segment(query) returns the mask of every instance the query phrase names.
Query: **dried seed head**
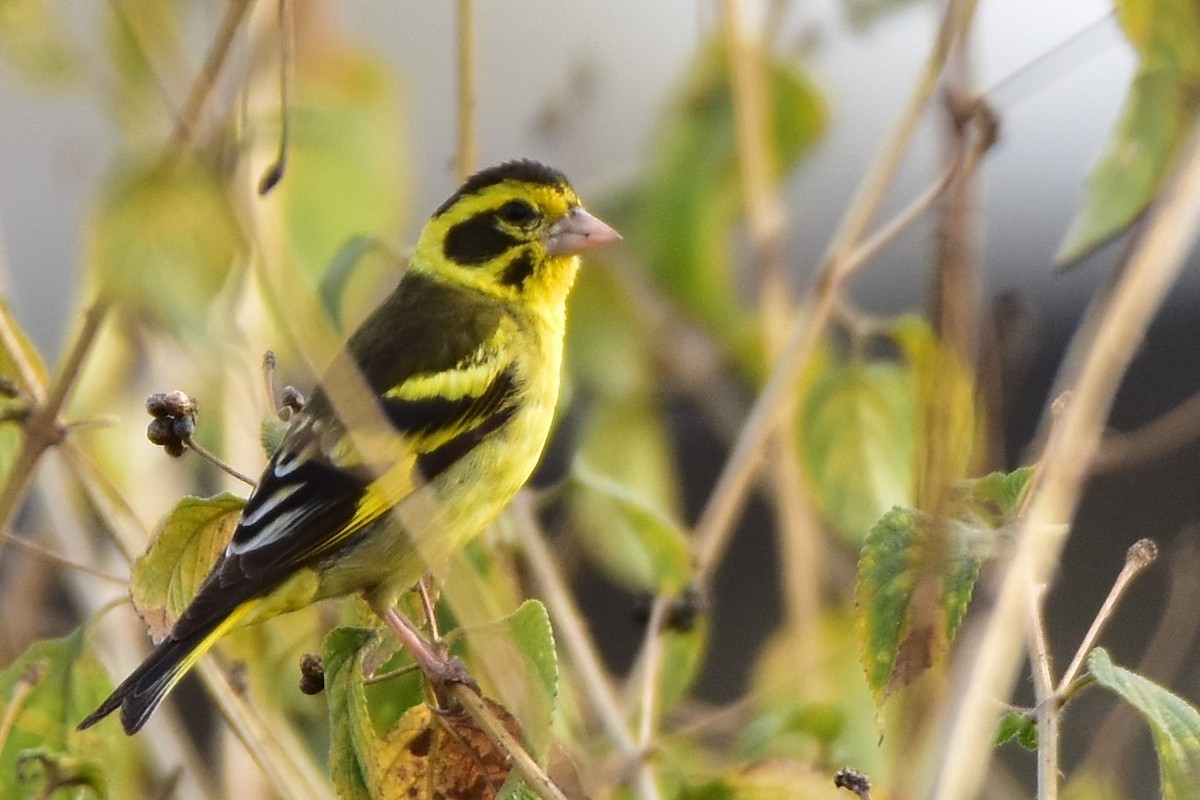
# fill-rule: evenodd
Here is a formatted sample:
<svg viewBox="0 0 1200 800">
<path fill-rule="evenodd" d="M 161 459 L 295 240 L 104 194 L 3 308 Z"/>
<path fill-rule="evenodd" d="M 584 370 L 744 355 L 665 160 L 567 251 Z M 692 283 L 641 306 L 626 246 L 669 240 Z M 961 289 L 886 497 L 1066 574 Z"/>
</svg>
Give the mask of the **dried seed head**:
<svg viewBox="0 0 1200 800">
<path fill-rule="evenodd" d="M 1143 538 L 1134 543 L 1128 550 L 1126 556 L 1126 565 L 1140 569 L 1150 566 L 1158 557 L 1158 548 L 1155 542 L 1148 538 Z"/>
<path fill-rule="evenodd" d="M 300 669 L 301 675 L 299 685 L 300 691 L 307 695 L 315 695 L 323 691 L 325 687 L 325 675 L 322 658 L 318 654 L 306 653 L 300 658 Z"/>
</svg>

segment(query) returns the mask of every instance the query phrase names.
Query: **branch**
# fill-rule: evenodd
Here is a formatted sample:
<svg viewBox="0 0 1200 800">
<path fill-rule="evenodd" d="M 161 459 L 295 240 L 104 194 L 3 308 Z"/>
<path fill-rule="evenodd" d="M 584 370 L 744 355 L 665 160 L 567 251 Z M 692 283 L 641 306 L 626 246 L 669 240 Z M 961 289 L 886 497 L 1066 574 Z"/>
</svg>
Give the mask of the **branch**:
<svg viewBox="0 0 1200 800">
<path fill-rule="evenodd" d="M 992 756 L 991 731 L 999 711 L 996 699 L 1009 696 L 1020 662 L 1020 634 L 1026 620 L 1029 586 L 1049 583 L 1060 555 L 1093 458 L 1097 450 L 1117 388 L 1152 319 L 1181 270 L 1188 248 L 1200 227 L 1200 145 L 1194 139 L 1185 154 L 1176 180 L 1165 190 L 1128 262 L 1124 264 L 1099 322 L 1086 342 L 1077 339 L 1067 360 L 1081 366 L 1062 413 L 1051 428 L 1041 459 L 1040 477 L 1031 494 L 1025 516 L 1017 534 L 1017 545 L 977 652 L 966 668 L 964 693 L 952 717 L 933 800 L 952 800 L 976 796 Z"/>
<path fill-rule="evenodd" d="M 45 391 L 44 400 L 36 404 L 24 422 L 21 442 L 8 476 L 0 490 L 0 531 L 8 529 L 27 492 L 39 459 L 45 451 L 63 440 L 64 428 L 60 416 L 63 408 L 76 384 L 85 362 L 110 307 L 109 300 L 97 299 L 84 313 L 82 324 L 58 373 Z M 36 393 L 36 384 L 30 387 L 31 395 Z"/>
<path fill-rule="evenodd" d="M 597 715 L 602 728 L 624 758 L 631 763 L 641 758 L 641 752 L 628 728 L 610 679 L 587 628 L 587 624 L 574 601 L 545 542 L 534 513 L 528 492 L 521 492 L 509 507 L 517 539 L 525 556 L 525 561 L 538 588 L 538 596 L 544 601 L 554 626 L 556 640 L 561 643 L 580 676 L 580 687 Z M 637 771 L 635 794 L 641 800 L 657 800 L 660 796 L 655 778 L 648 764 L 643 759 Z"/>
<path fill-rule="evenodd" d="M 1138 466 L 1168 455 L 1189 445 L 1200 438 L 1200 392 L 1142 427 L 1128 432 L 1107 434 L 1102 441 L 1091 468 L 1094 475 Z"/>
<path fill-rule="evenodd" d="M 212 92 L 230 51 L 234 37 L 254 0 L 228 0 L 217 34 L 207 54 L 200 73 L 192 83 L 185 103 L 178 116 L 175 127 L 164 153 L 167 158 L 173 157 L 192 140 L 197 122 L 205 104 Z"/>
<path fill-rule="evenodd" d="M 458 122 L 456 170 L 459 181 L 464 181 L 475 169 L 477 160 L 476 137 L 476 90 L 474 66 L 475 50 L 475 9 L 474 0 L 457 0 L 457 112 Z"/>
</svg>

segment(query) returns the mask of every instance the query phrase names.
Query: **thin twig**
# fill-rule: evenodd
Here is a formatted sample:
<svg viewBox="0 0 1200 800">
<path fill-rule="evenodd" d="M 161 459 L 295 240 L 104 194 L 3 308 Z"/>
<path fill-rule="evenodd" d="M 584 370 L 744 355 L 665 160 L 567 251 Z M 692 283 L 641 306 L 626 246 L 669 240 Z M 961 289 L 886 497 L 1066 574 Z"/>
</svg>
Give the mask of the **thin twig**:
<svg viewBox="0 0 1200 800">
<path fill-rule="evenodd" d="M 28 539 L 13 535 L 11 531 L 5 530 L 0 536 L 0 541 L 14 545 L 38 556 L 52 563 L 80 573 L 86 574 L 122 587 L 128 586 L 128 579 L 107 573 L 103 571 L 79 562 L 70 559 L 50 549 L 44 547 Z"/>
<path fill-rule="evenodd" d="M 98 299 L 84 312 L 81 326 L 58 372 L 45 393 L 45 399 L 31 411 L 24 424 L 24 433 L 15 459 L 0 493 L 0 530 L 8 528 L 26 493 L 39 459 L 46 449 L 63 441 L 63 431 L 60 414 L 78 379 L 87 356 L 90 352 L 100 328 L 106 318 L 110 303 L 105 299 Z"/>
<path fill-rule="evenodd" d="M 581 688 L 591 703 L 604 730 L 623 754 L 629 756 L 636 752 L 636 745 L 629 733 L 609 676 L 595 647 L 584 618 L 572 597 L 552 555 L 544 540 L 544 534 L 534 515 L 533 505 L 528 492 L 521 492 L 510 505 L 508 511 L 516 538 L 537 589 L 537 595 L 545 604 L 554 626 L 556 638 L 563 646 L 575 668 L 581 674 Z"/>
<path fill-rule="evenodd" d="M 3 718 L 0 718 L 0 750 L 2 750 L 21 710 L 27 696 L 32 692 L 45 676 L 46 666 L 45 662 L 35 662 L 26 667 L 25 671 L 18 679 L 6 703 Z"/>
<path fill-rule="evenodd" d="M 474 171 L 477 160 L 476 127 L 476 92 L 474 63 L 476 50 L 475 21 L 475 0 L 457 0 L 457 116 L 458 122 L 456 164 L 456 171 L 459 182 L 463 181 Z"/>
<path fill-rule="evenodd" d="M 192 83 L 188 95 L 176 121 L 175 127 L 164 153 L 168 159 L 175 155 L 192 140 L 197 122 L 207 100 L 210 96 L 228 56 L 234 37 L 254 0 L 228 0 L 217 34 L 207 54 L 200 73 Z"/>
<path fill-rule="evenodd" d="M 965 26 L 973 14 L 977 0 L 961 0 L 948 7 L 920 80 L 871 169 L 862 181 L 831 242 L 807 313 L 799 316 L 782 346 L 771 376 L 759 396 L 705 506 L 695 527 L 697 572 L 702 579 L 716 566 L 728 543 L 732 523 L 743 502 L 780 408 L 794 389 L 796 380 L 811 356 L 827 324 L 841 287 L 884 239 L 878 236 L 858 245 L 873 218 L 913 136 L 920 114 L 930 99 L 956 31 Z"/>
<path fill-rule="evenodd" d="M 240 472 L 203 447 L 190 436 L 182 438 L 183 443 L 191 450 L 201 457 L 239 481 L 248 486 L 253 490 L 257 485 L 256 481 Z"/>
<path fill-rule="evenodd" d="M 12 324 L 12 319 L 8 313 L 0 313 L 0 346 L 7 355 L 17 373 L 16 378 L 21 389 L 28 394 L 34 405 L 39 405 L 44 401 L 45 393 L 44 380 L 35 366 L 28 359 L 19 333 Z"/>
<path fill-rule="evenodd" d="M 1196 393 L 1175 407 L 1138 429 L 1122 433 L 1109 433 L 1102 439 L 1098 453 L 1091 467 L 1093 474 L 1105 473 L 1135 467 L 1164 457 L 1187 447 L 1200 438 L 1200 393 Z"/>
<path fill-rule="evenodd" d="M 1169 571 L 1165 608 L 1136 666 L 1137 673 L 1169 685 L 1189 661 L 1189 656 L 1200 632 L 1200 617 L 1196 613 L 1200 600 L 1200 532 L 1192 526 L 1180 532 L 1174 539 L 1175 544 L 1164 561 Z M 1142 728 L 1127 705 L 1114 705 L 1103 721 L 1093 729 L 1101 734 L 1091 737 L 1089 749 L 1076 768 L 1081 775 L 1104 773 L 1117 776 L 1129 773 L 1125 765 L 1134 750 L 1131 746 L 1135 738 L 1141 735 Z"/>
<path fill-rule="evenodd" d="M 637 741 L 639 758 L 646 759 L 653 745 L 658 715 L 658 695 L 661 684 L 661 671 L 664 652 L 662 630 L 668 615 L 671 598 L 659 595 L 652 604 L 643 642 L 639 652 L 639 669 L 641 680 L 641 687 L 639 703 L 640 721 Z"/>
<path fill-rule="evenodd" d="M 955 800 L 976 795 L 991 758 L 990 732 L 999 711 L 995 699 L 1009 695 L 1019 667 L 1021 635 L 1015 634 L 1025 626 L 1028 584 L 1048 583 L 1060 555 L 1086 479 L 1088 467 L 1098 447 L 1115 393 L 1149 324 L 1181 270 L 1188 249 L 1200 227 L 1200 140 L 1194 140 L 1186 151 L 1176 180 L 1163 192 L 1142 236 L 1124 266 L 1092 336 L 1073 345 L 1083 357 L 1068 355 L 1068 362 L 1081 364 L 1069 401 L 1042 453 L 1040 479 L 1029 500 L 1028 509 L 1017 534 L 1017 544 L 982 639 L 967 668 L 963 693 L 954 711 L 932 797 L 936 800 Z"/>
<path fill-rule="evenodd" d="M 324 775 L 316 768 L 292 726 L 285 724 L 275 724 L 231 685 L 228 676 L 215 659 L 208 655 L 197 662 L 196 671 L 228 723 L 251 757 L 268 778 L 273 789 L 287 800 L 311 800 L 315 798 L 332 798 L 333 794 Z"/>
<path fill-rule="evenodd" d="M 1056 693 L 1052 669 L 1052 661 L 1041 610 L 1045 587 L 1030 586 L 1029 609 L 1030 618 L 1029 633 L 1031 641 L 1031 663 L 1036 702 L 1036 718 L 1038 733 L 1037 751 L 1038 755 L 1038 800 L 1057 800 L 1059 781 L 1059 699 Z"/>
<path fill-rule="evenodd" d="M 1071 662 L 1061 678 L 1057 690 L 1061 694 L 1066 687 L 1076 679 L 1086 658 L 1111 618 L 1117 605 L 1135 578 L 1156 560 L 1158 551 L 1157 546 L 1152 540 L 1143 538 L 1136 542 L 1128 549 L 1123 567 L 1089 628 Z"/>
<path fill-rule="evenodd" d="M 759 277 L 759 302 L 762 339 L 767 363 L 773 363 L 783 343 L 792 302 L 787 284 L 782 242 L 786 214 L 778 191 L 767 80 L 761 39 L 751 39 L 738 0 L 722 0 L 720 10 L 730 66 L 738 170 L 755 264 Z M 800 459 L 791 423 L 778 424 L 770 445 L 770 461 L 777 466 L 765 478 L 772 488 L 788 624 L 794 629 L 800 663 L 807 663 L 813 656 L 808 651 L 814 639 L 806 628 L 815 621 L 820 605 L 820 570 L 824 561 L 823 540 L 815 522 L 817 515 L 801 479 Z M 794 415 L 794 398 L 780 411 L 777 419 L 790 420 Z"/>
</svg>

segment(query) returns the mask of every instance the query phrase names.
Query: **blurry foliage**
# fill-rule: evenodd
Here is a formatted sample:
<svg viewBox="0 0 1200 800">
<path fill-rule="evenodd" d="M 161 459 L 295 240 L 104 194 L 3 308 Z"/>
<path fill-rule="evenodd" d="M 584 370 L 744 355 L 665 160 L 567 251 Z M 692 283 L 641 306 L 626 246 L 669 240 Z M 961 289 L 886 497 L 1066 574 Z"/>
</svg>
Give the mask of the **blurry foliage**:
<svg viewBox="0 0 1200 800">
<path fill-rule="evenodd" d="M 85 627 L 63 638 L 37 642 L 0 673 L 0 696 L 4 709 L 0 743 L 0 796 L 8 798 L 49 796 L 94 797 L 135 797 L 126 787 L 138 786 L 141 743 L 103 730 L 76 731 L 75 724 L 107 696 L 112 684 L 87 643 Z M 68 791 L 69 795 L 53 793 L 52 784 L 89 786 Z"/>
<path fill-rule="evenodd" d="M 702 47 L 661 122 L 647 176 L 631 188 L 629 195 L 606 211 L 640 261 L 689 313 L 702 322 L 751 374 L 762 374 L 761 357 L 754 352 L 758 329 L 753 323 L 753 301 L 741 279 L 733 234 L 739 225 L 742 206 L 734 146 L 733 98 L 725 49 L 712 42 Z M 809 77 L 798 66 L 771 54 L 764 57 L 772 126 L 768 136 L 775 147 L 771 160 L 779 177 L 789 174 L 824 131 L 826 119 L 825 101 Z"/>
<path fill-rule="evenodd" d="M 706 586 L 697 586 L 696 543 L 683 515 L 683 481 L 663 378 L 675 342 L 655 341 L 639 297 L 602 263 L 583 272 L 572 300 L 567 403 L 577 415 L 577 454 L 567 477 L 544 494 L 562 511 L 563 554 L 576 552 L 626 593 L 673 598 L 676 609 L 658 640 L 656 673 L 642 660 L 618 682 L 619 709 L 632 730 L 657 730 L 644 754 L 623 753 L 598 721 L 578 665 L 562 654 L 546 606 L 525 598 L 527 572 L 507 519 L 454 557 L 437 614 L 451 644 L 483 686 L 491 710 L 543 768 L 576 763 L 584 791 L 599 797 L 629 797 L 635 758 L 647 757 L 668 799 L 841 798 L 830 777 L 837 765 L 852 763 L 886 786 L 911 769 L 912 740 L 895 734 L 888 712 L 908 700 L 903 688 L 924 676 L 944 692 L 943 670 L 984 568 L 1018 517 L 1036 472 L 1033 467 L 981 476 L 983 420 L 974 371 L 917 315 L 871 322 L 826 336 L 796 387 L 792 425 L 804 483 L 794 489 L 812 503 L 830 554 L 811 574 L 821 581 L 815 619 L 788 619 L 759 653 L 712 652 Z M 165 351 L 172 380 L 203 383 L 204 426 L 232 436 L 262 416 L 259 388 L 225 362 L 248 329 L 267 328 L 286 347 L 290 333 L 315 350 L 329 346 L 303 315 L 315 308 L 333 330 L 350 330 L 403 264 L 386 240 L 409 212 L 407 150 L 398 82 L 380 58 L 335 40 L 315 6 L 300 11 L 286 174 L 267 198 L 251 197 L 263 154 L 274 151 L 282 120 L 255 88 L 276 78 L 256 63 L 246 88 L 256 99 L 205 118 L 191 141 L 179 142 L 165 96 L 186 68 L 184 3 L 110 3 L 104 13 L 105 98 L 121 142 L 89 219 L 84 267 L 87 289 L 112 299 L 122 322 L 92 353 L 90 403 L 118 403 L 148 354 Z M 306 750 L 288 757 L 321 761 L 338 796 L 532 796 L 505 754 L 466 714 L 432 712 L 408 657 L 356 601 L 312 608 L 234 634 L 218 649 L 239 668 L 246 696 L 276 723 L 294 726 Z M 725 50 L 716 37 L 700 46 L 661 115 L 642 176 L 615 192 L 603 213 L 625 234 L 629 259 L 654 280 L 654 297 L 710 338 L 728 373 L 754 386 L 772 369 L 762 348 L 754 277 L 740 246 L 745 213 L 735 151 L 734 98 Z M 73 726 L 112 688 L 82 629 L 64 638 L 34 643 L 0 673 L 0 795 L 130 798 L 152 795 L 163 781 L 161 766 L 109 723 L 79 733 Z M 1126 109 L 1060 255 L 1074 259 L 1123 229 L 1155 197 L 1192 125 L 1199 68 L 1196 9 L 1182 0 L 1121 0 L 1117 10 L 1141 61 Z M 169 628 L 227 542 L 244 501 L 221 493 L 180 499 L 161 519 L 148 550 L 132 565 L 131 602 L 156 637 Z M 1158 752 L 1165 797 L 1184 797 L 1200 765 L 1200 729 L 1195 708 L 1094 651 L 1088 678 L 1130 703 L 1147 720 Z M 35 85 L 70 84 L 89 65 L 48 1 L 0 0 L 0 57 Z M 763 51 L 772 167 L 782 183 L 826 132 L 826 98 L 795 60 Z M 46 368 L 6 305 L 0 305 L 0 413 L 0 475 L 7 477 L 22 436 L 20 425 L 47 384 Z M 107 477 L 75 514 L 88 536 L 120 525 L 123 497 L 163 491 L 139 481 L 125 442 L 106 449 L 81 438 Z M 715 661 L 750 664 L 751 682 L 741 702 L 713 711 L 691 695 L 700 671 Z M 323 634 L 324 705 L 295 689 L 295 663 Z M 1039 734 L 1027 710 L 1003 719 L 997 738 L 1037 747 Z M 154 468 L 200 492 L 213 493 L 212 476 L 191 465 L 158 461 Z M 850 18 L 860 23 L 906 1 L 847 2 Z M 279 444 L 284 425 L 272 417 L 258 431 L 268 454 Z M 1078 797 L 1104 796 L 1084 775 L 1072 784 Z M 420 615 L 412 595 L 401 599 L 409 616 Z M 180 353 L 198 347 L 199 369 Z"/>
</svg>

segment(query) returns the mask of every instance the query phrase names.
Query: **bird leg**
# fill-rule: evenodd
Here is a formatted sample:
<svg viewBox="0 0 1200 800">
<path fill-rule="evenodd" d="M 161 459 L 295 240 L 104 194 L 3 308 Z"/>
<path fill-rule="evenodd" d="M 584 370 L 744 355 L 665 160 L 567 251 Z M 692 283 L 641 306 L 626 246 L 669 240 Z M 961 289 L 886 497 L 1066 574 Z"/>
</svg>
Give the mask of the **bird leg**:
<svg viewBox="0 0 1200 800">
<path fill-rule="evenodd" d="M 409 620 L 392 607 L 379 608 L 372 604 L 375 613 L 389 626 L 412 657 L 431 685 L 439 707 L 447 707 L 445 688 L 447 684 L 460 683 L 478 691 L 478 686 L 461 660 L 448 654 L 440 641 L 429 642 Z"/>
</svg>

